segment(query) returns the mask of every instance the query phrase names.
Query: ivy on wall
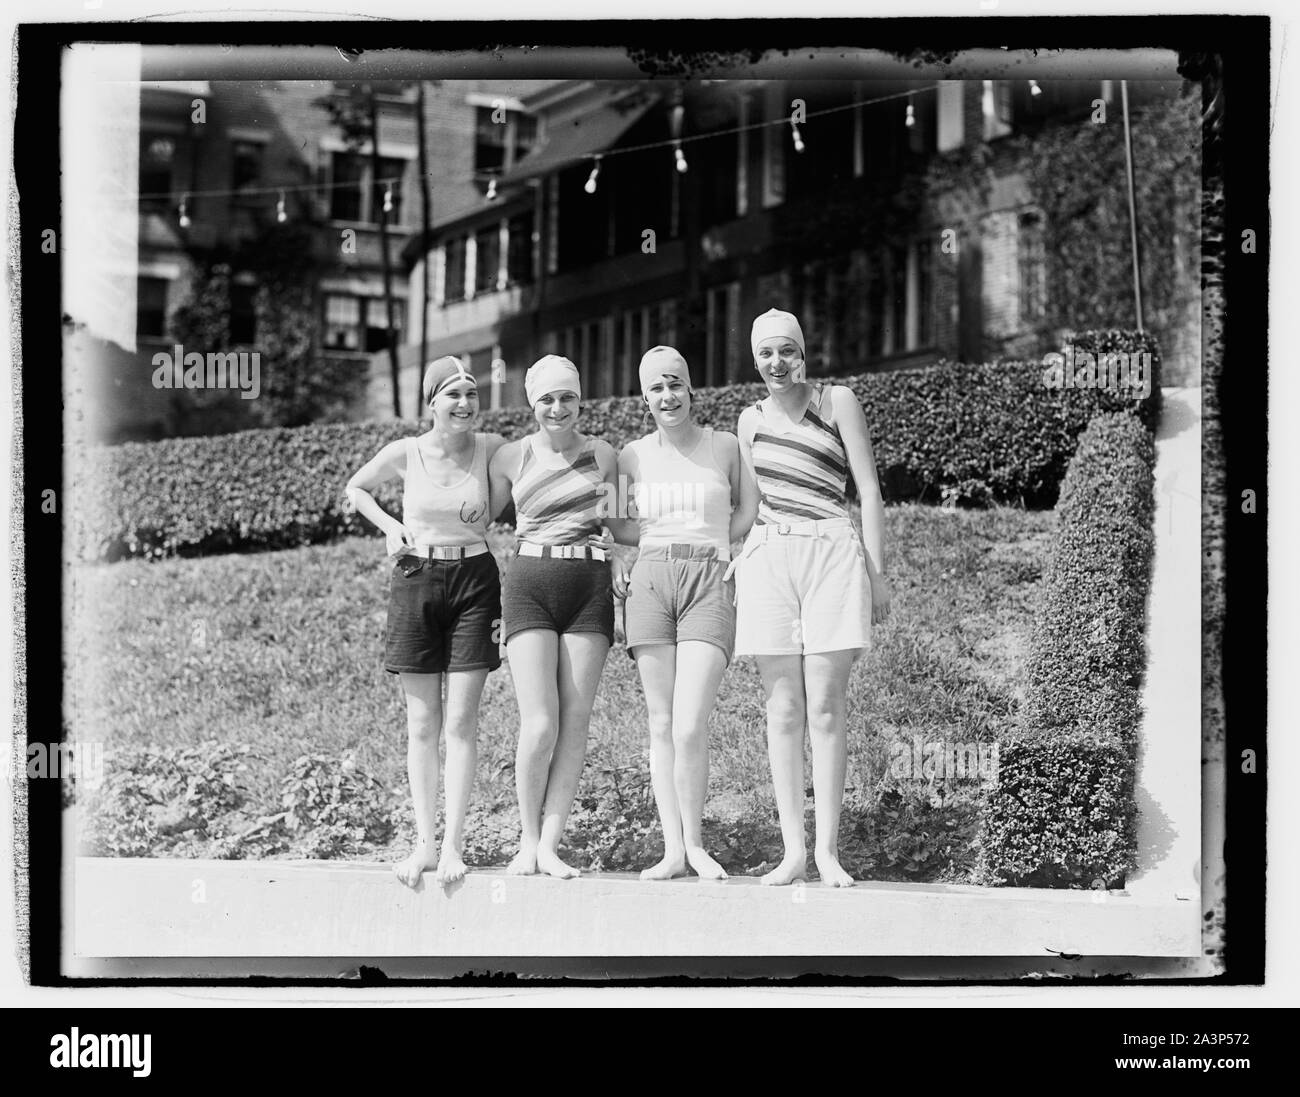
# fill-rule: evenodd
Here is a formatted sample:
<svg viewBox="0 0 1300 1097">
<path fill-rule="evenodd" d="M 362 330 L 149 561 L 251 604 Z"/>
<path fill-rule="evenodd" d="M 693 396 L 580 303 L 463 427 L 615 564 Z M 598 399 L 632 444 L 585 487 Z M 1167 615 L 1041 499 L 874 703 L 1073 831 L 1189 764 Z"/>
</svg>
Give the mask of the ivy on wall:
<svg viewBox="0 0 1300 1097">
<path fill-rule="evenodd" d="M 1104 326 L 1136 325 L 1123 127 L 1118 104 L 1111 103 L 1104 123 L 1086 116 L 1076 122 L 1046 127 L 1032 135 L 1016 135 L 992 144 L 976 144 L 933 158 L 926 179 L 930 208 L 940 223 L 977 221 L 987 210 L 994 177 L 1020 173 L 1045 220 L 1046 310 L 1040 330 L 1045 334 Z M 1130 113 L 1144 321 L 1166 347 L 1174 344 L 1173 332 L 1194 306 L 1200 272 L 1181 258 L 1194 256 L 1198 233 L 1201 138 L 1198 95 L 1156 102 Z"/>
</svg>

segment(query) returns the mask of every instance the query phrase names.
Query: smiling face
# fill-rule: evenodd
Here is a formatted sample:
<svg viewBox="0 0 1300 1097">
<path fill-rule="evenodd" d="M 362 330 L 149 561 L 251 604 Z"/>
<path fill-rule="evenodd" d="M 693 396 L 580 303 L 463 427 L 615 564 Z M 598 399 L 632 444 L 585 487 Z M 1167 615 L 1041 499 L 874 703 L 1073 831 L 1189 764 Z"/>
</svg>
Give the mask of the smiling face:
<svg viewBox="0 0 1300 1097">
<path fill-rule="evenodd" d="M 479 398 L 476 385 L 471 380 L 458 380 L 450 383 L 430 401 L 430 413 L 436 427 L 454 433 L 472 430 L 479 411 Z"/>
<path fill-rule="evenodd" d="M 540 395 L 533 409 L 535 418 L 542 429 L 552 433 L 560 433 L 575 428 L 580 408 L 579 394 L 569 390 L 558 390 Z"/>
<path fill-rule="evenodd" d="M 760 342 L 755 353 L 755 365 L 771 393 L 787 390 L 797 383 L 796 368 L 803 363 L 803 353 L 796 342 L 784 336 L 775 336 Z"/>
<path fill-rule="evenodd" d="M 687 383 L 676 374 L 667 374 L 657 377 L 645 390 L 644 395 L 657 426 L 674 426 L 689 420 L 691 405 L 691 395 Z"/>
</svg>

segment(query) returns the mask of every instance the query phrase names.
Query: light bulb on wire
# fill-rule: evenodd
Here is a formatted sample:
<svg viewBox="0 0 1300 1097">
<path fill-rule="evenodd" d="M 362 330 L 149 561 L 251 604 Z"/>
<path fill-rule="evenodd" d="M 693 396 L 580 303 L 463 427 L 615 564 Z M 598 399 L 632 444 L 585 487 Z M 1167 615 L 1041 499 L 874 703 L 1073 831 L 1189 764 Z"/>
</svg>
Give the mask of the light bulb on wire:
<svg viewBox="0 0 1300 1097">
<path fill-rule="evenodd" d="M 685 173 L 687 170 L 687 163 L 682 149 L 679 142 L 674 148 L 676 170 L 680 173 Z"/>
<path fill-rule="evenodd" d="M 804 151 L 805 145 L 803 140 L 797 123 L 792 120 L 791 123 L 793 144 L 796 151 L 800 152 Z"/>
<path fill-rule="evenodd" d="M 187 201 L 188 195 L 182 197 L 179 205 L 178 218 L 178 225 L 182 228 L 188 228 L 191 224 L 191 220 L 187 212 Z"/>
<path fill-rule="evenodd" d="M 496 181 L 496 176 L 490 177 L 485 197 L 487 201 L 491 201 L 495 200 L 497 196 Z"/>
<path fill-rule="evenodd" d="M 914 105 L 909 101 L 906 107 L 905 125 L 909 128 L 915 126 L 915 120 Z"/>
<path fill-rule="evenodd" d="M 600 170 L 600 157 L 596 156 L 594 160 L 593 166 L 588 178 L 584 186 L 585 192 L 590 195 L 596 193 L 597 187 L 597 182 Z"/>
<path fill-rule="evenodd" d="M 1032 96 L 1038 96 L 1042 94 L 1042 90 L 1037 81 L 1033 79 L 1028 81 L 1029 85 L 1029 89 Z"/>
<path fill-rule="evenodd" d="M 386 187 L 383 199 L 383 212 L 390 213 L 393 209 L 393 191 L 391 181 Z"/>
<path fill-rule="evenodd" d="M 287 215 L 285 207 L 285 195 L 283 190 L 280 190 L 276 206 L 276 218 L 277 222 L 283 224 L 287 219 Z"/>
</svg>

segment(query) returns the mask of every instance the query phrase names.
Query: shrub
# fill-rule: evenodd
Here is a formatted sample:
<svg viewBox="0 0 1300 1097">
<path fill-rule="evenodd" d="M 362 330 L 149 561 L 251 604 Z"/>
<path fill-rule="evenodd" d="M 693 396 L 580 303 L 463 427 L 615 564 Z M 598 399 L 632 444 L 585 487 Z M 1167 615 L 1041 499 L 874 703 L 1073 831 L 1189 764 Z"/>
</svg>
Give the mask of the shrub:
<svg viewBox="0 0 1300 1097">
<path fill-rule="evenodd" d="M 78 558 L 104 560 L 283 548 L 375 532 L 368 522 L 350 510 L 342 490 L 349 476 L 387 443 L 418 431 L 415 422 L 385 421 L 275 429 L 96 448 L 87 453 L 73 513 L 73 540 Z M 983 505 L 997 500 L 1051 506 L 1078 435 L 1096 412 L 1133 406 L 1133 400 L 1098 389 L 1051 390 L 1044 386 L 1041 363 L 1014 361 L 980 365 L 949 363 L 909 370 L 842 378 L 861 399 L 872 436 L 882 489 L 887 500 L 916 500 Z M 643 404 L 636 398 L 606 398 L 585 404 L 583 429 L 620 446 L 650 429 Z M 733 431 L 741 411 L 765 394 L 762 384 L 748 383 L 697 391 L 696 416 L 704 424 Z M 533 428 L 530 408 L 507 408 L 483 413 L 481 428 L 517 438 Z M 1149 337 L 1120 332 L 1092 332 L 1075 338 L 1079 348 L 1155 347 Z M 400 508 L 400 486 L 390 483 L 378 494 L 381 504 L 394 513 Z M 1151 422 L 1151 400 L 1138 410 Z"/>
<path fill-rule="evenodd" d="M 1058 512 L 1058 527 L 1043 579 L 1027 665 L 1028 687 L 1023 711 L 1023 728 L 1000 745 L 998 784 L 987 798 L 980 871 L 990 882 L 1067 886 L 1122 879 L 1133 863 L 1135 809 L 1132 794 L 1136 739 L 1141 717 L 1140 695 L 1145 663 L 1145 610 L 1154 552 L 1154 440 L 1133 416 L 1118 413 L 1099 416 L 1086 429 L 1064 481 Z"/>
</svg>

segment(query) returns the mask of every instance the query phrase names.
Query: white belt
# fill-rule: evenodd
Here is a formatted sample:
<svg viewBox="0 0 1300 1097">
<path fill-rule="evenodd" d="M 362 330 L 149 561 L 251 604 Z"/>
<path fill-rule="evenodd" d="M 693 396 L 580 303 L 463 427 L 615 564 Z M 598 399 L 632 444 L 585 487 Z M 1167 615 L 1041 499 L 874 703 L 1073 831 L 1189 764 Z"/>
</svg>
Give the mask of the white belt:
<svg viewBox="0 0 1300 1097">
<path fill-rule="evenodd" d="M 602 562 L 608 560 L 608 555 L 603 549 L 585 545 L 543 545 L 525 541 L 519 541 L 517 548 L 518 555 L 536 557 L 548 557 L 558 559 L 589 559 Z"/>
<path fill-rule="evenodd" d="M 855 529 L 851 520 L 845 517 L 791 522 L 766 523 L 752 527 L 740 554 L 732 560 L 724 577 L 724 581 L 731 578 L 739 563 L 755 551 L 759 545 L 776 538 L 790 536 L 819 538 L 835 530 Z"/>
<path fill-rule="evenodd" d="M 472 545 L 464 546 L 417 546 L 400 554 L 402 558 L 410 557 L 422 560 L 457 560 L 481 555 L 490 551 L 488 546 L 484 541 Z"/>
</svg>

